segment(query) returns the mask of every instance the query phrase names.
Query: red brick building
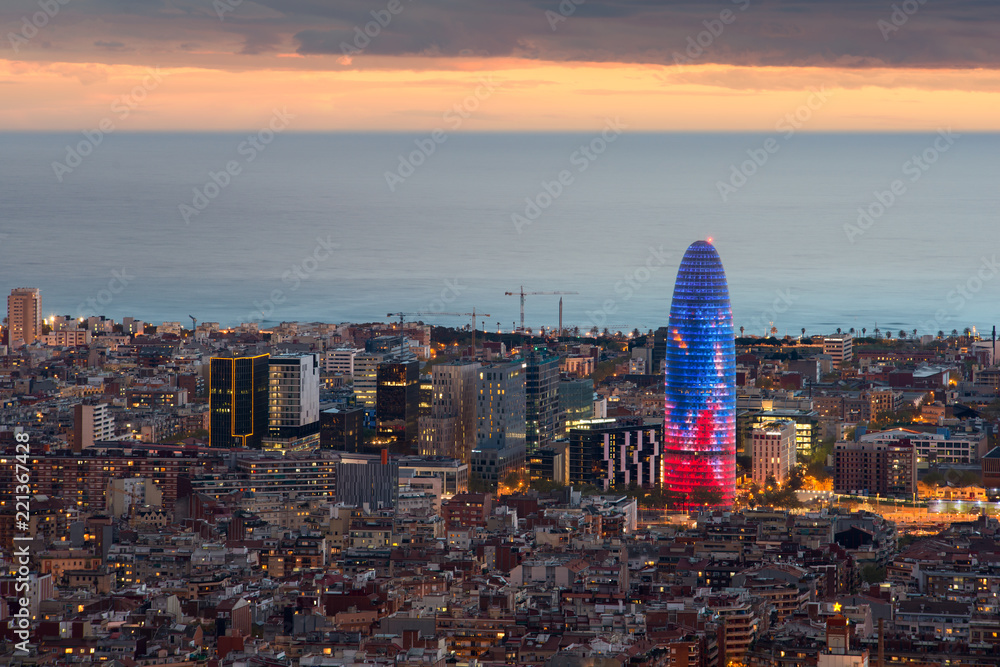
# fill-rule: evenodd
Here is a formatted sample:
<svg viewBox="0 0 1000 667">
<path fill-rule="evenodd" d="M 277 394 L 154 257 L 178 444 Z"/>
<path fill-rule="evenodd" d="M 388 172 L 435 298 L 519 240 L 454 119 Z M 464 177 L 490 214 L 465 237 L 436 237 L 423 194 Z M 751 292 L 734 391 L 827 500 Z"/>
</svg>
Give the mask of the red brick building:
<svg viewBox="0 0 1000 667">
<path fill-rule="evenodd" d="M 470 493 L 454 495 L 450 500 L 443 501 L 441 511 L 445 523 L 446 529 L 480 527 L 485 527 L 487 519 L 492 514 L 493 506 L 493 499 L 490 493 Z"/>
</svg>

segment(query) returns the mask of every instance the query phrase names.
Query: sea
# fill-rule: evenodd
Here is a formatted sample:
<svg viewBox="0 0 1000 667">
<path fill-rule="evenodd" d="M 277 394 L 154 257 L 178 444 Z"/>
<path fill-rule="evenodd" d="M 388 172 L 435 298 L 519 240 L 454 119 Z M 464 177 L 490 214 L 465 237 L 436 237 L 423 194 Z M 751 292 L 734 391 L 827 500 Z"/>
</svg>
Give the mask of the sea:
<svg viewBox="0 0 1000 667">
<path fill-rule="evenodd" d="M 735 327 L 751 334 L 805 335 L 851 329 L 923 335 L 969 327 L 985 333 L 998 319 L 1000 231 L 1000 135 L 943 131 L 912 134 L 571 133 L 421 134 L 377 133 L 0 133 L 0 288 L 40 287 L 44 315 L 133 317 L 148 321 L 215 321 L 227 326 L 247 321 L 380 321 L 404 319 L 453 326 L 469 325 L 474 308 L 479 329 L 509 331 L 520 322 L 520 290 L 530 293 L 523 302 L 527 328 L 556 327 L 562 299 L 564 327 L 646 331 L 667 324 L 675 274 L 687 245 L 711 237 L 727 270 Z"/>
</svg>

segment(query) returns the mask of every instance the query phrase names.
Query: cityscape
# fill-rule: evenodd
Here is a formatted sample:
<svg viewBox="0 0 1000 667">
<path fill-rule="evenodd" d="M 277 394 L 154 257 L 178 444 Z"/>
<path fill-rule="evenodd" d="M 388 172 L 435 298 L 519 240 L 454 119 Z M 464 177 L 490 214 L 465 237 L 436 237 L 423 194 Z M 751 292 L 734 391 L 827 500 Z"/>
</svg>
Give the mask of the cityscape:
<svg viewBox="0 0 1000 667">
<path fill-rule="evenodd" d="M 284 322 L 266 329 L 251 321 L 232 328 L 205 321 L 147 323 L 134 318 L 45 316 L 39 288 L 12 288 L 3 333 L 2 417 L 5 458 L 0 540 L 11 574 L 0 579 L 8 604 L 6 647 L 40 663 L 111 662 L 140 665 L 581 664 L 612 660 L 644 665 L 753 665 L 994 664 L 999 629 L 1000 381 L 993 336 L 985 340 L 971 330 L 924 334 L 886 331 L 757 336 L 734 330 L 724 261 L 710 240 L 692 242 L 679 263 L 666 325 L 650 332 L 478 331 L 473 309 L 464 328 L 429 326 L 410 313 L 389 313 L 381 323 Z"/>
<path fill-rule="evenodd" d="M 0 667 L 1000 667 L 1000 361 L 997 357 L 1000 101 L 1000 4 L 970 0 L 641 0 L 506 0 L 492 3 L 386 0 L 7 0 L 0 4 L 0 332 Z"/>
</svg>

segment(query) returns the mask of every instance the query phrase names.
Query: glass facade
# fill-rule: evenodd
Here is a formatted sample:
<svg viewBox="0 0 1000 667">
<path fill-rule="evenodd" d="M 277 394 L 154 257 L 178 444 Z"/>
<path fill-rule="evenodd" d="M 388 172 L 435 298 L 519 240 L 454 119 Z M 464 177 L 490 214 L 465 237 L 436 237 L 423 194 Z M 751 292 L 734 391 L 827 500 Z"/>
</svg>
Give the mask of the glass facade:
<svg viewBox="0 0 1000 667">
<path fill-rule="evenodd" d="M 268 433 L 269 354 L 251 357 L 211 358 L 210 393 L 211 414 L 210 431 L 210 446 L 228 448 L 238 447 L 260 449 L 263 439 Z"/>
<path fill-rule="evenodd" d="M 708 241 L 698 241 L 689 246 L 680 264 L 674 290 L 665 349 L 665 391 L 663 483 L 666 488 L 686 495 L 689 506 L 707 505 L 732 506 L 735 490 L 735 350 L 731 307 L 726 277 L 718 252 Z"/>
</svg>

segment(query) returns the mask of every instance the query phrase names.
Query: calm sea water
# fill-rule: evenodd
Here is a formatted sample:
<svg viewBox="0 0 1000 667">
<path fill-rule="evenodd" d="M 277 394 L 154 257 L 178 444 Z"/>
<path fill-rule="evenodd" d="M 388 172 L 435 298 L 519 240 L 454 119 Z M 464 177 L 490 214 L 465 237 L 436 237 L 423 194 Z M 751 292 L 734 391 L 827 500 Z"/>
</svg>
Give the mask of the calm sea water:
<svg viewBox="0 0 1000 667">
<path fill-rule="evenodd" d="M 82 134 L 0 134 L 0 288 L 40 286 L 45 314 L 133 316 L 152 321 L 197 319 L 231 324 L 249 319 L 334 321 L 384 319 L 389 311 L 479 311 L 488 329 L 509 329 L 518 318 L 519 301 L 505 291 L 565 291 L 564 320 L 568 326 L 648 329 L 666 324 L 676 268 L 687 244 L 712 236 L 727 269 L 736 326 L 760 333 L 773 322 L 781 334 L 867 327 L 928 333 L 973 325 L 983 329 L 996 321 L 1000 276 L 994 263 L 999 237 L 998 135 L 962 135 L 940 153 L 933 135 L 773 135 L 779 148 L 762 166 L 743 165 L 752 175 L 723 201 L 718 184 L 729 177 L 771 134 L 624 134 L 589 157 L 579 150 L 599 134 L 452 135 L 391 191 L 386 177 L 426 134 L 280 134 L 261 151 L 247 147 L 245 134 L 113 134 L 57 175 L 53 162 L 67 162 L 67 147 L 85 140 Z M 526 303 L 526 326 L 556 325 L 558 296 L 530 296 Z M 859 207 L 882 213 L 856 228 Z M 462 325 L 469 319 L 441 315 L 423 320 Z M 936 162 L 918 166 L 909 160 L 923 154 Z M 236 175 L 219 176 L 230 162 Z M 214 198 L 196 199 L 195 188 Z"/>
</svg>

